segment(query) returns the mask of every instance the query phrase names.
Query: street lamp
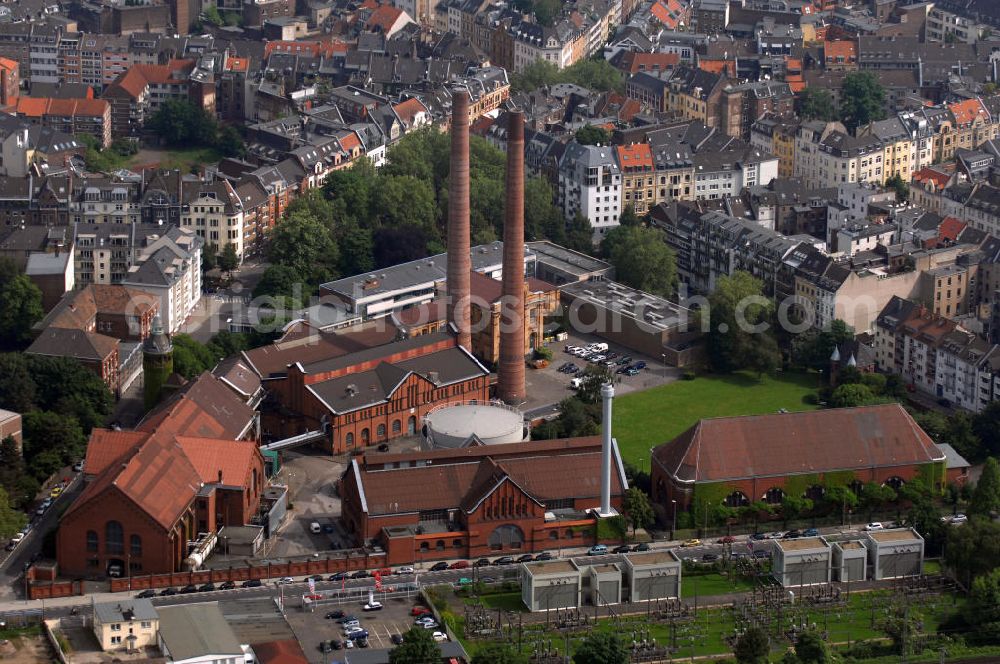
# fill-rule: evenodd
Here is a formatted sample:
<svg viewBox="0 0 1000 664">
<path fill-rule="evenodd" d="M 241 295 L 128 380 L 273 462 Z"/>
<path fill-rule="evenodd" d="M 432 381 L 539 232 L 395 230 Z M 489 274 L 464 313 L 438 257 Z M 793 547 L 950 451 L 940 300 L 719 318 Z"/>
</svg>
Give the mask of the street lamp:
<svg viewBox="0 0 1000 664">
<path fill-rule="evenodd" d="M 670 540 L 673 541 L 675 536 L 676 524 L 677 506 L 677 502 L 676 498 L 671 500 L 672 506 L 672 522 L 670 534 Z"/>
</svg>

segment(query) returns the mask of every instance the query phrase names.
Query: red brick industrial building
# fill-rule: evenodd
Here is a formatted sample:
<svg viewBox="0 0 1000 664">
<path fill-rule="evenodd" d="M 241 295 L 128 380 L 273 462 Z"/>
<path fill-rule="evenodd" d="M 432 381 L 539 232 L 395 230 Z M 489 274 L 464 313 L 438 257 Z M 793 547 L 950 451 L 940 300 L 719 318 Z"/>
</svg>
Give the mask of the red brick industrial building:
<svg viewBox="0 0 1000 664">
<path fill-rule="evenodd" d="M 340 482 L 343 524 L 359 543 L 378 542 L 385 548 L 390 565 L 445 558 L 467 558 L 500 553 L 529 553 L 556 548 L 589 546 L 595 542 L 595 518 L 585 511 L 598 507 L 600 500 L 601 438 L 595 437 L 540 441 L 361 457 L 352 461 Z M 627 483 L 617 447 L 613 445 L 612 505 L 619 508 Z"/>
<path fill-rule="evenodd" d="M 61 519 L 57 539 L 58 570 L 62 576 L 93 576 L 161 573 L 181 570 L 189 553 L 189 543 L 204 533 L 214 533 L 226 525 L 247 525 L 257 513 L 265 483 L 263 460 L 254 437 L 255 413 L 216 378 L 207 373 L 185 387 L 143 421 L 136 431 L 93 430 L 89 443 L 84 468 L 87 485 Z"/>
<path fill-rule="evenodd" d="M 874 482 L 897 487 L 920 476 L 930 481 L 934 490 L 942 491 L 945 481 L 945 455 L 899 403 L 876 406 L 754 416 L 704 419 L 670 442 L 657 447 L 653 452 L 651 477 L 653 501 L 669 509 L 676 499 L 679 509 L 688 509 L 694 504 L 722 503 L 730 507 L 744 506 L 756 501 L 779 505 L 786 495 L 799 494 L 819 501 L 828 486 L 849 486 L 859 492 L 864 483 Z"/>
<path fill-rule="evenodd" d="M 489 399 L 490 373 L 467 351 L 457 345 L 455 337 L 447 330 L 386 343 L 397 334 L 394 327 L 378 323 L 356 331 L 285 339 L 271 346 L 248 351 L 245 355 L 247 361 L 261 377 L 269 396 L 262 406 L 262 427 L 269 437 L 276 439 L 321 430 L 327 433 L 322 444 L 331 453 L 337 454 L 417 433 L 424 415 L 440 405 Z"/>
</svg>

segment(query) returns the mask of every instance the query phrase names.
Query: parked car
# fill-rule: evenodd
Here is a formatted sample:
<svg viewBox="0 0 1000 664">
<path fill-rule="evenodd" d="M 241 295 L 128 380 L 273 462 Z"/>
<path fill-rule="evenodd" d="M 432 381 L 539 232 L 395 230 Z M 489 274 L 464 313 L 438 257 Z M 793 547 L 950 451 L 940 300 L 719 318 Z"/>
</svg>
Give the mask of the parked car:
<svg viewBox="0 0 1000 664">
<path fill-rule="evenodd" d="M 395 645 L 401 645 L 404 639 L 402 635 L 398 633 L 395 633 L 390 636 L 390 641 Z"/>
<path fill-rule="evenodd" d="M 819 530 L 816 528 L 808 528 L 802 532 L 804 537 L 814 537 L 819 536 Z"/>
<path fill-rule="evenodd" d="M 644 542 L 636 545 L 633 549 L 633 551 L 638 552 L 644 552 L 650 550 L 650 545 Z"/>
<path fill-rule="evenodd" d="M 962 524 L 968 522 L 968 517 L 964 514 L 956 514 L 949 519 L 952 524 Z"/>
<path fill-rule="evenodd" d="M 702 555 L 702 562 L 714 562 L 719 559 L 719 555 L 714 553 L 706 553 Z"/>
<path fill-rule="evenodd" d="M 352 638 L 351 635 L 353 633 L 363 631 L 363 628 L 361 627 L 359 622 L 356 621 L 350 624 L 345 624 L 342 629 L 344 633 L 347 638 Z"/>
<path fill-rule="evenodd" d="M 80 461 L 73 465 L 73 471 L 77 472 L 81 472 L 83 470 L 84 466 L 84 461 Z"/>
<path fill-rule="evenodd" d="M 509 556 L 503 556 L 498 558 L 493 561 L 492 565 L 496 566 L 500 566 L 509 565 L 514 563 L 513 557 Z"/>
<path fill-rule="evenodd" d="M 388 443 L 382 443 L 378 445 L 377 450 L 380 452 L 388 452 L 390 448 L 390 447 Z"/>
<path fill-rule="evenodd" d="M 436 620 L 430 615 L 425 615 L 419 617 L 415 619 L 414 624 L 420 626 L 428 624 L 432 624 L 435 626 L 437 625 Z"/>
<path fill-rule="evenodd" d="M 151 598 L 156 596 L 156 591 L 152 589 L 144 590 L 136 595 L 137 598 L 146 599 Z"/>
<path fill-rule="evenodd" d="M 608 553 L 608 549 L 606 545 L 598 544 L 591 547 L 588 551 L 587 556 L 593 556 L 604 555 Z"/>
<path fill-rule="evenodd" d="M 693 547 L 702 545 L 700 539 L 688 539 L 682 543 L 681 547 Z"/>
<path fill-rule="evenodd" d="M 647 364 L 645 361 L 639 361 L 634 364 L 633 367 L 634 368 L 638 370 L 641 370 L 646 368 Z"/>
<path fill-rule="evenodd" d="M 50 491 L 49 495 L 52 499 L 57 497 L 63 492 L 63 488 L 60 486 L 56 486 Z"/>
<path fill-rule="evenodd" d="M 612 550 L 612 552 L 617 554 L 630 552 L 630 547 L 627 545 L 619 545 Z"/>
<path fill-rule="evenodd" d="M 319 582 L 324 580 L 323 576 L 319 574 L 315 574 L 305 578 L 306 582 L 307 581 L 311 579 L 314 581 Z"/>
<path fill-rule="evenodd" d="M 349 574 L 346 572 L 339 572 L 329 576 L 328 579 L 330 581 L 340 581 L 348 578 Z"/>
<path fill-rule="evenodd" d="M 539 554 L 535 557 L 535 561 L 545 561 L 553 559 L 553 554 L 547 551 Z"/>
<path fill-rule="evenodd" d="M 319 649 L 323 654 L 331 653 L 333 649 L 332 648 L 328 641 L 324 640 L 319 645 Z"/>
<path fill-rule="evenodd" d="M 178 594 L 177 590 L 173 588 L 169 587 L 162 590 L 159 594 L 160 597 L 167 596 L 173 596 Z"/>
<path fill-rule="evenodd" d="M 533 554 L 523 554 L 516 559 L 516 563 L 521 563 L 530 562 L 534 560 Z"/>
<path fill-rule="evenodd" d="M 411 608 L 411 616 L 415 616 L 418 617 L 428 615 L 432 613 L 430 609 L 423 606 L 417 605 Z"/>
<path fill-rule="evenodd" d="M 322 532 L 327 534 L 331 534 L 335 532 L 335 529 L 333 525 L 328 523 L 322 525 Z"/>
<path fill-rule="evenodd" d="M 776 540 L 777 539 L 782 539 L 786 533 L 783 531 L 773 531 L 775 532 L 768 533 L 766 537 L 768 539 Z"/>
<path fill-rule="evenodd" d="M 398 575 L 410 574 L 414 574 L 415 570 L 412 566 L 403 566 L 396 569 L 394 573 Z"/>
<path fill-rule="evenodd" d="M 449 564 L 443 561 L 434 564 L 430 569 L 430 571 L 443 571 L 449 569 Z"/>
<path fill-rule="evenodd" d="M 421 623 L 418 625 L 424 629 L 430 630 L 434 630 L 438 628 L 439 624 L 434 620 L 426 622 Z"/>
<path fill-rule="evenodd" d="M 735 542 L 736 538 L 730 535 L 726 535 L 718 539 L 717 542 L 719 544 L 729 544 Z"/>
<path fill-rule="evenodd" d="M 198 588 L 199 592 L 211 592 L 216 590 L 215 583 L 209 582 L 205 584 Z"/>
<path fill-rule="evenodd" d="M 750 539 L 759 541 L 767 539 L 767 535 L 763 533 L 755 533 L 750 536 Z"/>
<path fill-rule="evenodd" d="M 381 602 L 374 600 L 365 603 L 363 607 L 363 611 L 369 612 L 382 610 L 383 606 Z"/>
<path fill-rule="evenodd" d="M 448 569 L 465 569 L 470 566 L 468 562 L 469 561 L 461 560 L 453 563 L 448 566 Z"/>
<path fill-rule="evenodd" d="M 478 567 L 489 566 L 491 563 L 488 558 L 481 558 L 476 560 L 473 566 Z"/>
<path fill-rule="evenodd" d="M 790 530 L 784 534 L 783 539 L 793 539 L 798 538 L 802 536 L 801 532 L 797 530 Z"/>
<path fill-rule="evenodd" d="M 440 631 L 435 631 L 432 635 L 433 640 L 436 642 L 444 642 L 449 640 L 448 636 L 444 633 Z"/>
<path fill-rule="evenodd" d="M 340 650 L 344 647 L 342 642 L 338 639 L 332 639 L 328 642 L 333 650 Z"/>
<path fill-rule="evenodd" d="M 369 636 L 369 632 L 364 629 L 358 629 L 358 630 L 351 632 L 348 636 L 349 639 L 355 641 L 359 645 L 358 640 L 364 640 L 366 641 Z"/>
<path fill-rule="evenodd" d="M 363 648 L 368 648 L 370 645 L 367 637 L 356 638 L 356 643 L 358 647 Z"/>
<path fill-rule="evenodd" d="M 336 620 L 342 618 L 346 614 L 341 610 L 335 610 L 325 614 L 325 619 L 329 619 Z"/>
<path fill-rule="evenodd" d="M 367 578 L 370 574 L 365 570 L 358 570 L 351 575 L 351 579 L 360 579 Z"/>
<path fill-rule="evenodd" d="M 251 580 L 244 581 L 241 585 L 241 587 L 246 588 L 262 587 L 262 581 L 258 579 L 249 579 Z"/>
<path fill-rule="evenodd" d="M 865 531 L 877 531 L 885 529 L 881 522 L 872 522 L 867 524 L 864 528 Z"/>
<path fill-rule="evenodd" d="M 639 370 L 633 367 L 628 368 L 624 373 L 627 376 L 634 376 L 639 374 L 640 372 Z"/>
<path fill-rule="evenodd" d="M 193 584 L 188 584 L 180 590 L 180 594 L 189 594 L 198 592 L 198 587 Z"/>
<path fill-rule="evenodd" d="M 355 616 L 351 615 L 345 615 L 340 618 L 336 619 L 336 623 L 344 625 L 355 624 L 359 624 L 359 620 Z"/>
<path fill-rule="evenodd" d="M 294 578 L 290 577 L 281 577 L 276 583 L 279 585 L 291 584 L 295 582 Z"/>
</svg>

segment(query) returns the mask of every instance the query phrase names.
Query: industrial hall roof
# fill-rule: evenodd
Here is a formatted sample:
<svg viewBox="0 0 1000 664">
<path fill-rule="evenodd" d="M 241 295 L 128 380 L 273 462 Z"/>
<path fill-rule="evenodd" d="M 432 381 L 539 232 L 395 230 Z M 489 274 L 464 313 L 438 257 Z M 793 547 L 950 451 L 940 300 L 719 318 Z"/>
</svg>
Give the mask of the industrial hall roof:
<svg viewBox="0 0 1000 664">
<path fill-rule="evenodd" d="M 683 482 L 708 482 L 883 467 L 902 466 L 944 461 L 945 457 L 931 439 L 898 403 L 865 407 L 702 420 L 673 440 L 656 448 L 653 455 L 654 463 L 676 480 Z"/>
</svg>

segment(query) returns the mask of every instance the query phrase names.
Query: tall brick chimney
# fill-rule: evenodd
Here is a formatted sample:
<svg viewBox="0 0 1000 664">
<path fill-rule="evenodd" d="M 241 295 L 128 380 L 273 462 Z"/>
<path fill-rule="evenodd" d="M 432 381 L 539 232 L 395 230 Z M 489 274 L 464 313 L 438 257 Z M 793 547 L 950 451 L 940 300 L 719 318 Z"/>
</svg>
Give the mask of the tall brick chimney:
<svg viewBox="0 0 1000 664">
<path fill-rule="evenodd" d="M 456 328 L 459 345 L 471 352 L 470 314 L 471 269 L 469 179 L 470 166 L 469 147 L 469 99 L 467 91 L 462 88 L 455 88 L 452 93 L 451 145 L 447 247 L 448 253 L 447 276 L 447 319 Z"/>
<path fill-rule="evenodd" d="M 508 404 L 515 405 L 525 402 L 525 312 L 524 289 L 524 117 L 520 111 L 508 113 L 507 142 L 506 182 L 507 191 L 503 237 L 503 258 L 498 381 L 498 397 Z"/>
</svg>

